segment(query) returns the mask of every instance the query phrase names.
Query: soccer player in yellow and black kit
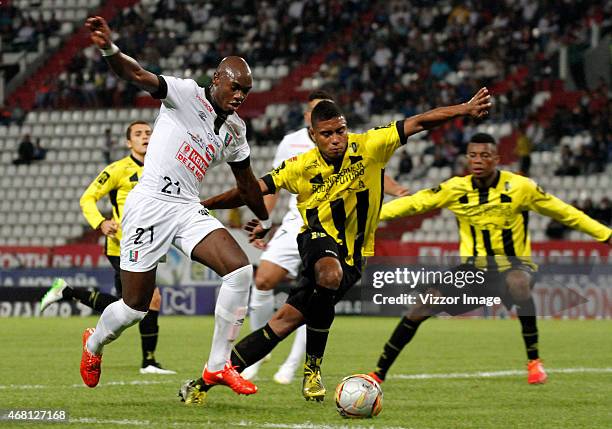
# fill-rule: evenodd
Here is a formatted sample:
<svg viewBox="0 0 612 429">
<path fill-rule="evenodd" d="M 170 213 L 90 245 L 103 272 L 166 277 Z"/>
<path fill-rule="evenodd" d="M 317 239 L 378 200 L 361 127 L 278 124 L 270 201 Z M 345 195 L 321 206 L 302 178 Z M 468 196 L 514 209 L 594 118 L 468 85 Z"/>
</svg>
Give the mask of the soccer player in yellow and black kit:
<svg viewBox="0 0 612 429">
<path fill-rule="evenodd" d="M 487 88 L 482 88 L 469 102 L 459 105 L 438 108 L 361 134 L 349 133 L 345 117 L 337 105 L 329 100 L 320 101 L 312 111 L 310 134 L 316 145 L 314 149 L 287 160 L 259 181 L 263 194 L 276 193 L 281 187 L 297 195 L 297 207 L 305 223 L 297 239 L 303 269 L 297 285 L 291 292 L 285 303 L 262 329 L 256 330 L 236 344 L 231 355 L 231 364 L 240 371 L 263 358 L 283 339 L 305 322 L 307 329 L 307 342 L 302 393 L 306 400 L 323 400 L 326 392 L 322 382 L 320 368 L 330 328 L 334 318 L 334 305 L 360 278 L 364 258 L 374 254 L 374 237 L 383 196 L 384 168 L 396 149 L 406 143 L 408 136 L 436 126 L 458 116 L 469 115 L 477 118 L 486 115 L 491 103 Z M 243 205 L 236 188 L 202 202 L 208 208 L 229 208 Z M 182 387 L 183 399 L 187 402 L 196 402 L 209 387 L 200 379 Z M 251 240 L 262 237 L 270 226 L 252 220 L 247 226 Z"/>
<path fill-rule="evenodd" d="M 482 274 L 485 283 L 468 292 L 478 295 L 478 291 L 484 292 L 483 287 L 490 289 L 487 296 L 499 296 L 507 307 L 516 305 L 528 358 L 528 383 L 533 384 L 545 383 L 547 377 L 538 354 L 538 332 L 536 322 L 536 309 L 530 292 L 534 284 L 535 266 L 530 260 L 531 248 L 528 226 L 528 212 L 532 210 L 542 215 L 549 216 L 570 227 L 586 233 L 599 241 L 610 243 L 612 230 L 591 218 L 576 208 L 547 193 L 531 179 L 497 168 L 499 158 L 495 140 L 489 134 L 479 133 L 472 137 L 467 148 L 467 157 L 471 174 L 463 177 L 454 177 L 431 189 L 422 190 L 411 196 L 399 198 L 382 206 L 381 220 L 387 220 L 424 213 L 435 209 L 446 208 L 452 211 L 457 219 L 460 238 L 460 254 L 463 264 L 455 269 Z M 420 324 L 433 314 L 444 311 L 452 315 L 461 314 L 479 307 L 479 304 L 426 305 L 417 300 L 400 322 L 386 344 L 377 364 L 377 369 L 371 375 L 380 382 L 384 380 L 388 370 L 407 343 L 411 341 Z M 439 296 L 452 296 L 467 289 L 433 287 L 425 286 L 421 292 L 435 293 Z"/>
<path fill-rule="evenodd" d="M 142 173 L 145 155 L 152 130 L 150 125 L 143 121 L 135 121 L 128 127 L 126 133 L 127 144 L 131 154 L 107 166 L 89 186 L 81 197 L 80 203 L 83 214 L 92 228 L 99 230 L 106 236 L 105 253 L 115 272 L 115 288 L 117 296 L 84 289 L 71 287 L 62 279 L 56 279 L 50 290 L 46 293 L 41 302 L 41 311 L 54 302 L 64 299 L 74 299 L 100 312 L 110 304 L 120 299 L 122 294 L 122 286 L 119 274 L 121 227 L 120 229 L 123 206 L 128 193 L 133 189 Z M 175 374 L 175 372 L 161 367 L 154 357 L 159 332 L 158 317 L 161 304 L 160 290 L 156 288 L 146 316 L 139 324 L 142 350 L 142 365 L 139 371 L 143 374 Z M 112 205 L 112 219 L 105 219 L 98 209 L 96 202 L 108 194 Z"/>
</svg>

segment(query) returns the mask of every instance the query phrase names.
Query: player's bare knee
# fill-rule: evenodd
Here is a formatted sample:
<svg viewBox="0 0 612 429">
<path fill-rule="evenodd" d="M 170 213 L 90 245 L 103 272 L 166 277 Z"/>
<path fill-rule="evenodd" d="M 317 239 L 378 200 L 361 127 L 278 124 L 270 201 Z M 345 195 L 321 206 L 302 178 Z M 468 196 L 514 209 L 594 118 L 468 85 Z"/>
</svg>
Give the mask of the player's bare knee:
<svg viewBox="0 0 612 429">
<path fill-rule="evenodd" d="M 316 272 L 316 283 L 321 286 L 326 288 L 335 290 L 339 288 L 342 278 L 343 273 L 341 268 L 336 269 L 326 269 Z"/>
<path fill-rule="evenodd" d="M 416 302 L 417 303 L 413 305 L 408 313 L 409 318 L 412 320 L 424 320 L 429 317 L 440 312 L 439 306 L 432 303 L 435 300 L 428 300 L 424 302 L 422 299 L 417 298 Z M 442 295 L 441 291 L 435 288 L 431 288 L 420 293 L 422 296 L 429 295 L 436 297 L 441 297 Z"/>
<path fill-rule="evenodd" d="M 149 305 L 151 301 L 150 297 L 146 296 L 141 296 L 133 294 L 129 295 L 123 295 L 123 300 L 126 305 L 132 309 L 144 312 L 147 312 L 149 308 Z"/>
<path fill-rule="evenodd" d="M 264 274 L 260 274 L 258 270 L 255 276 L 255 285 L 256 289 L 263 291 L 273 290 L 276 285 L 276 283 L 268 276 Z"/>
<path fill-rule="evenodd" d="M 160 288 L 155 288 L 155 290 L 153 294 L 153 296 L 149 305 L 149 310 L 159 311 L 161 307 L 161 295 L 159 289 Z"/>
<path fill-rule="evenodd" d="M 510 294 L 514 301 L 518 302 L 522 302 L 526 301 L 530 298 L 531 294 L 531 276 L 529 273 L 519 270 L 514 270 L 509 272 L 506 276 L 506 283 Z"/>
<path fill-rule="evenodd" d="M 268 323 L 276 335 L 283 339 L 304 323 L 304 318 L 301 313 L 292 307 L 285 305 L 274 314 Z"/>
</svg>

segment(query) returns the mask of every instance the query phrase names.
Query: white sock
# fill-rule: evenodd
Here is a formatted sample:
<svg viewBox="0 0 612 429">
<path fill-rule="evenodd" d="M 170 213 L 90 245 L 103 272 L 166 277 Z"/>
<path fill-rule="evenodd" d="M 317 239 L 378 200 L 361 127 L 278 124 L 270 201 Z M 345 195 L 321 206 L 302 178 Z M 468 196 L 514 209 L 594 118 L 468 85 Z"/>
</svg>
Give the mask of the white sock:
<svg viewBox="0 0 612 429">
<path fill-rule="evenodd" d="M 304 324 L 296 330 L 295 336 L 290 353 L 284 363 L 280 367 L 279 371 L 288 372 L 294 373 L 297 368 L 304 362 L 304 358 L 306 349 L 306 325 Z"/>
<path fill-rule="evenodd" d="M 101 354 L 104 345 L 108 344 L 118 338 L 125 329 L 141 321 L 145 317 L 146 312 L 139 311 L 131 308 L 124 303 L 123 298 L 107 306 L 103 312 L 98 322 L 94 332 L 89 338 L 86 345 L 88 351 L 94 354 Z"/>
<path fill-rule="evenodd" d="M 264 327 L 271 318 L 274 312 L 274 297 L 273 290 L 258 290 L 254 285 L 251 290 L 250 319 L 250 323 L 251 331 L 254 331 Z"/>
<path fill-rule="evenodd" d="M 209 371 L 218 371 L 222 369 L 229 358 L 233 341 L 237 338 L 245 317 L 248 304 L 248 295 L 253 273 L 253 269 L 252 265 L 247 265 L 232 272 L 223 277 L 223 281 L 217 299 L 215 309 L 215 327 L 213 337 L 212 345 L 207 365 Z"/>
</svg>

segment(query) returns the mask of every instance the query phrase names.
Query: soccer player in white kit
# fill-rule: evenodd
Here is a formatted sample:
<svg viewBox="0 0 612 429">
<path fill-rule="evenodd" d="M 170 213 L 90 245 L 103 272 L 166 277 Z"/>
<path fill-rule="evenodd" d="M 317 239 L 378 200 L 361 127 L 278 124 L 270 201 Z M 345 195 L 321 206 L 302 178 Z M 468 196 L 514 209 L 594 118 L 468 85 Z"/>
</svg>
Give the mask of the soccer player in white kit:
<svg viewBox="0 0 612 429">
<path fill-rule="evenodd" d="M 252 287 L 250 309 L 250 327 L 252 331 L 263 328 L 274 313 L 274 290 L 278 284 L 288 276 L 296 279 L 301 262 L 297 242 L 297 236 L 303 224 L 302 218 L 297 208 L 297 196 L 292 194 L 289 201 L 288 210 L 276 232 L 266 245 L 262 239 L 253 240 L 251 244 L 260 249 L 265 250 L 260 257 L 260 263 L 255 275 L 255 283 Z M 316 90 L 309 94 L 307 108 L 304 113 L 305 127 L 286 135 L 278 146 L 273 163 L 273 168 L 277 168 L 284 161 L 313 149 L 315 145 L 309 134 L 311 112 L 320 101 L 327 100 L 333 101 L 333 97 L 324 90 Z M 274 381 L 280 384 L 289 384 L 293 380 L 295 372 L 303 362 L 306 348 L 306 324 L 297 329 L 290 353 L 273 377 Z M 391 178 L 385 175 L 385 193 L 396 196 L 404 196 L 408 194 L 408 190 L 400 185 Z M 240 374 L 247 379 L 254 379 L 262 363 L 259 361 L 246 369 Z M 271 194 L 263 196 L 269 214 L 274 208 L 278 200 L 278 194 Z"/>
<path fill-rule="evenodd" d="M 86 22 L 93 42 L 101 51 L 111 69 L 120 77 L 149 92 L 162 103 L 149 144 L 142 178 L 126 199 L 122 223 L 123 234 L 121 242 L 121 277 L 123 285 L 123 299 L 108 306 L 102 314 L 95 329 L 88 328 L 83 335 L 83 350 L 81 364 L 81 375 L 86 385 L 96 387 L 100 377 L 103 346 L 113 341 L 127 328 L 139 322 L 145 315 L 154 289 L 156 266 L 172 243 L 192 259 L 213 269 L 223 280 L 217 299 L 215 311 L 215 326 L 210 354 L 202 376 L 208 385 L 226 385 L 239 394 L 256 394 L 257 386 L 241 377 L 227 361 L 233 341 L 237 336 L 245 316 L 253 270 L 244 252 L 219 221 L 200 205 L 199 190 L 209 169 L 223 162 L 230 165 L 241 193 L 256 216 L 269 222 L 259 185 L 250 168 L 245 124 L 235 112 L 245 99 L 252 86 L 251 70 L 241 57 L 227 57 L 219 64 L 209 88 L 200 88 L 194 80 L 155 75 L 145 70 L 132 58 L 120 52 L 111 40 L 111 31 L 103 17 L 91 17 Z"/>
</svg>

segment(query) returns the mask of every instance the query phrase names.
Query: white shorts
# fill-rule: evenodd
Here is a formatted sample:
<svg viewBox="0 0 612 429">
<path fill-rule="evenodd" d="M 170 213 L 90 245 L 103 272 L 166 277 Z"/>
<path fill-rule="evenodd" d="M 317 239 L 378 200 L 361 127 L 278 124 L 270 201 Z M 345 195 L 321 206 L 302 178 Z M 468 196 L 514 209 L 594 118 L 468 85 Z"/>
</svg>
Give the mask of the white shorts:
<svg viewBox="0 0 612 429">
<path fill-rule="evenodd" d="M 299 229 L 293 228 L 288 228 L 281 224 L 270 241 L 267 243 L 267 247 L 259 259 L 269 261 L 287 270 L 290 276 L 296 278 L 301 261 L 298 249 L 297 240 Z"/>
<path fill-rule="evenodd" d="M 170 202 L 132 191 L 128 195 L 125 203 L 122 224 L 121 254 L 120 265 L 122 270 L 133 272 L 144 272 L 152 270 L 167 253 L 171 244 L 175 245 L 179 249 L 189 258 L 195 246 L 205 237 L 213 231 L 224 227 L 219 220 L 209 214 L 208 210 L 197 202 L 183 203 Z"/>
</svg>

